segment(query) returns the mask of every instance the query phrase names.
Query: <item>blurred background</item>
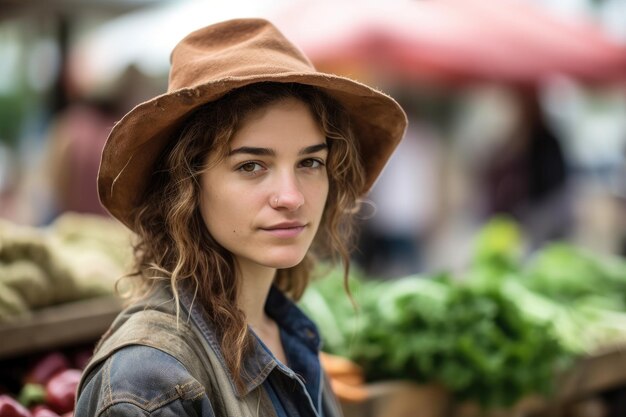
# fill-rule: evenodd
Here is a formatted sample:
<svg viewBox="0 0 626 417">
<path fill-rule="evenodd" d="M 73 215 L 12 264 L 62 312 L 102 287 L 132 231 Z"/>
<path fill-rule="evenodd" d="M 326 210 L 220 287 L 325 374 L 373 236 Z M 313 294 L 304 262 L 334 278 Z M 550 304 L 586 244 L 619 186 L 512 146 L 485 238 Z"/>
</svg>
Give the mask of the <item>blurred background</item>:
<svg viewBox="0 0 626 417">
<path fill-rule="evenodd" d="M 3 0 L 0 7 L 0 216 L 19 224 L 46 225 L 65 211 L 104 214 L 97 201 L 95 181 L 100 150 L 113 123 L 137 103 L 167 90 L 168 53 L 187 32 L 210 23 L 239 16 L 258 16 L 270 18 L 322 68 L 377 86 L 398 99 L 410 115 L 410 131 L 369 197 L 372 204 L 364 207 L 361 238 L 355 258 L 370 274 L 390 278 L 440 267 L 460 267 L 468 260 L 468 243 L 484 221 L 495 214 L 510 214 L 527 229 L 530 248 L 559 237 L 608 253 L 626 254 L 626 222 L 624 214 L 626 133 L 626 2 L 615 0 L 490 1 L 486 0 L 342 1 L 258 1 L 72 0 L 28 1 Z"/>
<path fill-rule="evenodd" d="M 169 52 L 191 30 L 234 17 L 268 17 L 323 70 L 340 74 L 382 89 L 397 99 L 409 114 L 408 133 L 364 203 L 359 219 L 360 232 L 354 256 L 356 270 L 368 278 L 387 282 L 406 276 L 424 276 L 441 271 L 465 273 L 477 258 L 477 238 L 494 219 L 507 219 L 501 234 L 515 240 L 523 261 L 557 240 L 620 264 L 611 271 L 626 291 L 623 263 L 626 249 L 626 0 L 233 0 L 225 1 L 155 0 L 0 0 L 0 221 L 0 275 L 8 276 L 10 243 L 29 235 L 43 248 L 37 231 L 53 231 L 84 253 L 86 243 L 92 254 L 73 273 L 79 278 L 90 274 L 102 277 L 104 269 L 126 256 L 111 249 L 124 233 L 113 236 L 98 221 L 108 217 L 98 203 L 96 179 L 101 149 L 114 122 L 137 104 L 167 90 Z M 24 295 L 24 286 L 1 276 L 0 317 L 81 298 L 85 295 L 57 296 L 38 302 Z M 624 408 L 605 409 L 605 414 L 575 414 L 593 416 L 626 415 Z M 87 285 L 86 295 L 105 295 L 109 289 Z M 22 260 L 33 257 L 31 249 L 19 252 Z M 107 251 L 105 264 L 92 262 Z M 38 349 L 45 350 L 51 343 L 42 341 Z M 18 352 L 5 350 L 5 358 Z M 619 317 L 622 334 L 626 323 Z"/>
</svg>

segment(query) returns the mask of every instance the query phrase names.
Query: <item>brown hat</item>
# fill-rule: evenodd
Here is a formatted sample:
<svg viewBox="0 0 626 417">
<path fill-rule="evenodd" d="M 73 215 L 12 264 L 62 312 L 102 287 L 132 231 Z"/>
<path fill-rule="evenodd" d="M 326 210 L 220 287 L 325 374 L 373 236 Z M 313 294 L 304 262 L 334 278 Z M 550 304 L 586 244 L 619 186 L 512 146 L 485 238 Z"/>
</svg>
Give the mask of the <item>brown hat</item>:
<svg viewBox="0 0 626 417">
<path fill-rule="evenodd" d="M 113 128 L 104 147 L 98 177 L 98 187 L 101 203 L 111 214 L 131 228 L 131 212 L 139 203 L 154 170 L 154 165 L 168 141 L 176 137 L 175 133 L 194 109 L 208 102 L 215 101 L 230 91 L 250 84 L 267 81 L 304 84 L 317 87 L 341 103 L 349 113 L 356 138 L 360 143 L 361 157 L 366 173 L 365 193 L 369 190 L 404 134 L 408 120 L 401 107 L 389 96 L 353 80 L 316 71 L 311 62 L 268 21 L 261 19 L 236 19 L 212 25 L 190 33 L 172 51 L 168 92 L 138 105 L 121 119 Z"/>
</svg>

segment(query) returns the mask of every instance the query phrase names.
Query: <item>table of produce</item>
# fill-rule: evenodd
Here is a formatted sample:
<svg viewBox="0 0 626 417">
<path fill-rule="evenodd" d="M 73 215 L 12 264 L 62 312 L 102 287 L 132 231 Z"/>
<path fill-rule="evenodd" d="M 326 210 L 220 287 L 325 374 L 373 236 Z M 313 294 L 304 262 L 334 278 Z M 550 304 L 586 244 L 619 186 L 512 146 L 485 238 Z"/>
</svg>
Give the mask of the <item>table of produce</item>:
<svg viewBox="0 0 626 417">
<path fill-rule="evenodd" d="M 18 381 L 21 385 L 16 395 L 0 394 L 0 417 L 40 417 L 71 416 L 74 406 L 76 388 L 81 376 L 82 369 L 91 355 L 91 349 L 85 348 L 69 356 L 57 350 L 43 355 L 23 369 L 24 373 L 20 375 L 20 370 L 10 366 L 6 366 L 3 373 L 7 374 L 7 368 L 15 379 L 5 376 L 4 383 L 8 382 L 11 386 L 13 393 L 17 390 L 13 387 Z"/>
<path fill-rule="evenodd" d="M 121 302 L 113 296 L 115 280 L 122 274 L 130 255 L 129 234 L 121 225 L 103 217 L 68 214 L 59 218 L 47 228 L 26 227 L 0 220 L 0 417 L 47 417 L 72 415 L 76 387 L 83 367 L 91 356 L 94 344 L 120 310 Z"/>
<path fill-rule="evenodd" d="M 473 261 L 460 272 L 442 271 L 385 281 L 360 275 L 355 268 L 349 281 L 351 296 L 345 294 L 342 270 L 322 266 L 299 304 L 316 322 L 324 339 L 322 362 L 347 417 L 575 417 L 583 416 L 610 417 L 621 415 L 602 394 L 611 391 L 616 398 L 626 393 L 626 272 L 626 260 L 617 256 L 601 255 L 567 243 L 553 242 L 531 252 L 524 250 L 522 230 L 509 219 L 494 219 L 477 235 Z M 49 417 L 71 415 L 78 378 L 98 339 L 122 307 L 118 299 L 113 297 L 115 280 L 123 274 L 130 257 L 130 234 L 121 226 L 103 218 L 66 214 L 46 228 L 21 227 L 0 221 L 0 417 L 19 416 Z"/>
<path fill-rule="evenodd" d="M 553 242 L 533 252 L 524 251 L 522 233 L 517 224 L 507 218 L 498 218 L 487 224 L 476 237 L 474 261 L 461 272 L 443 272 L 385 281 L 353 273 L 349 284 L 354 303 L 344 293 L 341 271 L 331 270 L 330 275 L 313 283 L 304 295 L 301 305 L 315 320 L 323 336 L 325 351 L 349 359 L 362 369 L 364 383 L 351 385 L 343 394 L 344 383 L 337 381 L 337 392 L 346 400 L 363 398 L 368 388 L 386 381 L 409 381 L 417 387 L 430 389 L 432 403 L 449 400 L 449 407 L 437 407 L 430 415 L 422 410 L 430 408 L 416 402 L 423 390 L 413 390 L 413 412 L 403 416 L 590 416 L 611 416 L 624 415 L 609 410 L 609 406 L 593 396 L 602 391 L 620 389 L 623 397 L 626 389 L 626 262 L 622 257 L 594 253 L 567 243 Z M 597 403 L 596 411 L 576 415 L 580 400 Z M 351 415 L 373 415 L 369 404 Z"/>
</svg>

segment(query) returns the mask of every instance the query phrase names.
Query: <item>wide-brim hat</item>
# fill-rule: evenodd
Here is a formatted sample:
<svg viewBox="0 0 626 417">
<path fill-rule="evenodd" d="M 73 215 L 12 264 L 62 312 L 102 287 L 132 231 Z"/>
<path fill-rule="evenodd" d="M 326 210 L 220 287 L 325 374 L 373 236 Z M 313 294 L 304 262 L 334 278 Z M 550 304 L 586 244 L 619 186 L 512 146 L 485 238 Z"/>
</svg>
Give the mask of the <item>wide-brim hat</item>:
<svg viewBox="0 0 626 417">
<path fill-rule="evenodd" d="M 366 179 L 363 195 L 370 189 L 404 134 L 407 124 L 407 117 L 399 104 L 386 94 L 350 79 L 317 71 L 301 51 L 285 38 L 273 24 L 263 19 L 237 19 L 219 23 L 194 31 L 183 39 L 174 49 L 171 56 L 171 66 L 167 93 L 137 105 L 114 126 L 103 149 L 98 179 L 98 190 L 101 203 L 114 216 L 132 229 L 132 213 L 141 200 L 154 171 L 155 164 L 167 143 L 177 137 L 176 133 L 189 115 L 201 105 L 219 99 L 230 91 L 250 84 L 263 82 L 298 83 L 317 87 L 342 104 L 350 115 L 352 128 L 359 143 L 360 155 L 365 171 Z"/>
</svg>

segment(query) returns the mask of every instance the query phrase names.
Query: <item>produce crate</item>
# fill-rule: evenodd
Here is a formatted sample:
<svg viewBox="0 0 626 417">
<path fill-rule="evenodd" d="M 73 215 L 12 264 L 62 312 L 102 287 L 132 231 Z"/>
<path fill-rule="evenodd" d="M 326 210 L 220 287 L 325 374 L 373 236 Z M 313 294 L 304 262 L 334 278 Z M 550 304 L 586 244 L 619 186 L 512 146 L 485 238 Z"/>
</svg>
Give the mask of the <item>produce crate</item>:
<svg viewBox="0 0 626 417">
<path fill-rule="evenodd" d="M 432 385 L 419 385 L 408 382 L 385 382 L 365 385 L 368 395 L 367 400 L 359 403 L 341 402 L 346 417 L 536 417 L 609 417 L 626 415 L 623 411 L 626 404 L 626 346 L 614 346 L 585 357 L 580 358 L 567 373 L 558 378 L 557 383 L 558 390 L 553 398 L 547 399 L 536 396 L 527 396 L 508 409 L 483 410 L 477 405 L 470 402 L 455 404 L 454 399 L 445 389 Z"/>
<path fill-rule="evenodd" d="M 588 416 L 599 417 L 620 417 L 626 415 L 626 345 L 617 345 L 579 359 L 577 363 L 565 374 L 558 381 L 559 389 L 556 396 L 555 403 L 557 412 L 555 417 L 584 417 Z"/>
<path fill-rule="evenodd" d="M 34 312 L 29 316 L 10 323 L 0 324 L 0 359 L 5 358 L 20 356 L 61 347 L 96 341 L 106 330 L 122 308 L 121 301 L 114 297 L 109 296 L 82 300 L 44 308 Z"/>
<path fill-rule="evenodd" d="M 365 401 L 356 403 L 342 402 L 342 407 L 345 417 L 447 417 L 451 406 L 451 398 L 448 391 L 437 385 L 419 385 L 414 383 L 401 381 L 391 381 L 368 384 L 366 388 L 369 397 Z"/>
<path fill-rule="evenodd" d="M 534 395 L 527 396 L 511 407 L 487 410 L 472 402 L 457 403 L 449 391 L 438 385 L 431 384 L 419 385 L 414 383 L 401 381 L 392 381 L 366 385 L 368 400 L 358 403 L 342 402 L 342 407 L 345 417 L 557 417 L 554 413 L 554 408 L 544 398 Z"/>
<path fill-rule="evenodd" d="M 558 400 L 561 402 L 570 402 L 591 395 L 621 387 L 626 386 L 626 346 L 618 346 L 612 349 L 606 349 L 601 352 L 595 354 L 587 357 L 581 358 L 569 372 L 563 376 L 559 382 Z"/>
</svg>

